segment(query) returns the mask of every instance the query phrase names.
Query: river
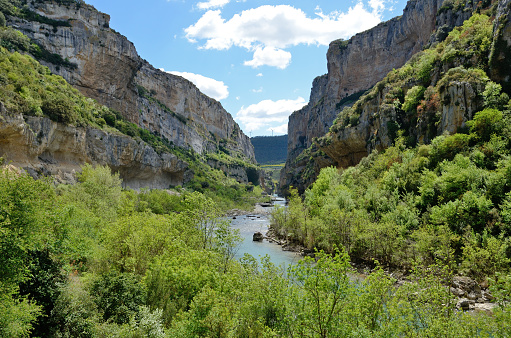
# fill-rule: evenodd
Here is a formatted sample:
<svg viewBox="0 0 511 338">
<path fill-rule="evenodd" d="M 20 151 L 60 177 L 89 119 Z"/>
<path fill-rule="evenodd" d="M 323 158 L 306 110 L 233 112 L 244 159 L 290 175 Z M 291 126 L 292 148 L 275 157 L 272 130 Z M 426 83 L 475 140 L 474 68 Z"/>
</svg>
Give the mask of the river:
<svg viewBox="0 0 511 338">
<path fill-rule="evenodd" d="M 246 252 L 259 260 L 263 256 L 268 255 L 271 262 L 278 266 L 282 265 L 286 269 L 291 264 L 296 264 L 301 257 L 299 254 L 287 251 L 283 251 L 281 246 L 270 242 L 266 238 L 261 242 L 254 242 L 252 239 L 255 232 L 267 233 L 270 224 L 269 215 L 263 214 L 254 214 L 250 215 L 238 216 L 236 218 L 231 220 L 231 226 L 236 229 L 240 229 L 240 235 L 244 241 L 240 245 L 234 259 L 242 258 Z M 279 199 L 274 203 L 277 205 L 285 205 L 285 199 Z"/>
</svg>

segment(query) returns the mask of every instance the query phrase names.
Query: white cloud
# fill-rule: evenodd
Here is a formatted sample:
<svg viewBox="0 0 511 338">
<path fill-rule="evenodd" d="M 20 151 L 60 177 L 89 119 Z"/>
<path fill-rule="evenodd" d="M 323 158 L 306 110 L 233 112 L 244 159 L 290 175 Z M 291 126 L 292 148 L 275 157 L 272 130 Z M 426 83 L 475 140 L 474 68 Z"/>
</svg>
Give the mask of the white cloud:
<svg viewBox="0 0 511 338">
<path fill-rule="evenodd" d="M 257 93 L 262 93 L 263 92 L 263 88 L 261 87 L 258 89 L 252 89 L 252 92 Z"/>
<path fill-rule="evenodd" d="M 202 10 L 208 10 L 212 8 L 221 8 L 230 2 L 230 0 L 209 0 L 209 1 L 197 3 L 197 7 Z"/>
<path fill-rule="evenodd" d="M 169 71 L 167 73 L 175 75 L 180 76 L 192 82 L 198 87 L 200 91 L 209 96 L 217 100 L 221 100 L 227 98 L 229 95 L 228 86 L 225 85 L 223 81 L 220 81 L 197 74 L 187 72 Z M 165 71 L 162 67 L 160 70 Z"/>
<path fill-rule="evenodd" d="M 255 130 L 263 128 L 266 130 L 274 129 L 275 131 L 277 127 L 273 128 L 272 126 L 277 124 L 281 127 L 285 123 L 287 129 L 287 121 L 290 114 L 297 110 L 301 109 L 306 103 L 305 98 L 299 97 L 295 100 L 280 100 L 276 101 L 268 100 L 264 100 L 256 104 L 253 104 L 247 107 L 243 107 L 237 112 L 236 119 L 244 126 L 244 130 Z"/>
<path fill-rule="evenodd" d="M 382 12 L 385 8 L 384 0 L 369 0 L 369 4 L 373 11 L 378 12 Z"/>
<path fill-rule="evenodd" d="M 268 65 L 285 69 L 285 60 L 289 61 L 292 57 L 282 49 L 302 44 L 311 45 L 328 45 L 331 41 L 341 38 L 347 39 L 356 33 L 373 27 L 381 21 L 382 12 L 385 8 L 383 0 L 369 0 L 368 5 L 359 2 L 345 12 L 333 12 L 329 14 L 324 14 L 319 7 L 316 11 L 316 17 L 309 17 L 301 10 L 288 5 L 266 5 L 243 11 L 229 19 L 223 18 L 220 10 L 209 10 L 194 24 L 185 29 L 186 37 L 190 42 L 205 41 L 199 48 L 206 49 L 226 50 L 234 46 L 244 48 L 254 53 L 253 60 L 245 62 L 245 65 L 256 67 L 256 65 Z M 273 62 L 267 57 L 269 53 L 276 54 L 281 58 L 280 62 Z"/>
<path fill-rule="evenodd" d="M 288 130 L 288 124 L 286 123 L 279 126 L 272 128 L 268 129 L 268 131 L 273 131 L 274 134 L 287 134 Z"/>
<path fill-rule="evenodd" d="M 245 61 L 243 65 L 254 67 L 252 68 L 257 68 L 264 65 L 276 67 L 280 69 L 285 69 L 289 64 L 291 60 L 291 53 L 283 50 L 269 46 L 263 48 L 257 47 L 253 55 L 253 59 L 249 61 Z"/>
<path fill-rule="evenodd" d="M 263 77 L 263 74 L 261 73 L 259 73 L 255 76 L 259 77 Z"/>
</svg>

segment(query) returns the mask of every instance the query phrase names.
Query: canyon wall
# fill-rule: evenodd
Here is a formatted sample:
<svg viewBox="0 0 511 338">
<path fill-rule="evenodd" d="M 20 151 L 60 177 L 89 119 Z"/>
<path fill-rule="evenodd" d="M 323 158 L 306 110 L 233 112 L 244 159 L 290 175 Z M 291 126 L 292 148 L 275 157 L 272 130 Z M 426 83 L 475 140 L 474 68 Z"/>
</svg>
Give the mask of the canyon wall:
<svg viewBox="0 0 511 338">
<path fill-rule="evenodd" d="M 327 54 L 328 73 L 314 80 L 308 105 L 290 116 L 288 126 L 288 156 L 286 165 L 282 171 L 280 183 L 284 190 L 290 186 L 298 187 L 301 192 L 312 181 L 304 179 L 304 171 L 309 170 L 318 171 L 320 167 L 338 163 L 337 159 L 331 159 L 327 156 L 320 156 L 313 168 L 307 168 L 307 160 L 300 155 L 306 149 L 312 146 L 312 151 L 319 150 L 313 146 L 313 140 L 326 134 L 329 130 L 338 114 L 344 107 L 352 105 L 364 93 L 385 77 L 389 72 L 402 66 L 415 54 L 428 45 L 444 39 L 453 28 L 460 25 L 471 16 L 477 5 L 476 1 L 468 1 L 456 9 L 453 2 L 441 0 L 409 0 L 402 16 L 382 23 L 373 28 L 358 34 L 347 40 L 336 40 L 330 44 Z M 346 158 L 351 158 L 350 163 L 356 163 L 369 153 L 366 144 L 370 131 L 364 129 L 363 133 L 352 131 L 345 131 L 352 134 L 342 146 Z M 360 128 L 364 126 L 366 116 L 362 116 Z"/>
<path fill-rule="evenodd" d="M 99 12 L 90 5 L 74 3 L 66 5 L 48 1 L 41 2 L 28 0 L 28 9 L 40 15 L 51 19 L 68 21 L 72 27 L 45 24 L 37 21 L 29 21 L 15 17 L 8 17 L 8 24 L 18 29 L 48 51 L 57 54 L 75 66 L 58 65 L 42 62 L 54 73 L 62 76 L 86 96 L 95 99 L 100 103 L 118 111 L 129 121 L 167 139 L 177 146 L 192 149 L 199 154 L 217 150 L 220 142 L 224 142 L 223 147 L 236 154 L 240 154 L 251 162 L 255 161 L 253 149 L 249 139 L 219 102 L 201 93 L 197 87 L 186 79 L 157 70 L 139 56 L 133 44 L 120 34 L 109 28 L 109 15 Z"/>
</svg>

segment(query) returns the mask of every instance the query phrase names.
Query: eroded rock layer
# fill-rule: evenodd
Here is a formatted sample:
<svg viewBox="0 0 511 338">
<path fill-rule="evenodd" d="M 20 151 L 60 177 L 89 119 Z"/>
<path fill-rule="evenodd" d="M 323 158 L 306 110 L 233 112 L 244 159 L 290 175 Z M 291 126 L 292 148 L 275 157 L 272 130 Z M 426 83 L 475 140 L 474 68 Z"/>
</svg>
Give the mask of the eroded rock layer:
<svg viewBox="0 0 511 338">
<path fill-rule="evenodd" d="M 157 154 L 152 147 L 141 141 L 137 141 L 126 135 L 112 133 L 90 127 L 84 128 L 71 126 L 54 122 L 47 118 L 8 114 L 4 109 L 0 109 L 0 153 L 3 157 L 4 162 L 23 168 L 34 176 L 51 174 L 59 181 L 69 183 L 75 180 L 74 173 L 80 171 L 80 166 L 86 163 L 107 165 L 115 171 L 119 173 L 124 185 L 134 189 L 145 187 L 151 188 L 166 189 L 170 186 L 181 185 L 190 180 L 193 174 L 186 163 L 172 154 L 167 153 Z"/>
</svg>

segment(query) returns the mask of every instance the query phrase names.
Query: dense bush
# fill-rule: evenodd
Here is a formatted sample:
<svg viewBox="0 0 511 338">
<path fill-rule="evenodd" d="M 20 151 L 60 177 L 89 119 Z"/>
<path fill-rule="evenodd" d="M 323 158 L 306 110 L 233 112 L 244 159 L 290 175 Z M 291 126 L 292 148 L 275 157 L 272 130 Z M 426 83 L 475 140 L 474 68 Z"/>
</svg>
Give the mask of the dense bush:
<svg viewBox="0 0 511 338">
<path fill-rule="evenodd" d="M 509 268 L 505 263 L 511 258 L 511 249 L 509 239 L 509 209 L 508 196 L 511 190 L 507 159 L 510 147 L 507 126 L 510 122 L 508 114 L 494 109 L 485 109 L 475 114 L 469 124 L 470 134 L 440 135 L 429 144 L 407 149 L 402 140 L 397 140 L 395 145 L 378 154 L 374 153 L 361 161 L 358 166 L 341 171 L 333 168 L 322 169 L 315 183 L 306 190 L 303 201 L 294 190 L 291 194 L 287 210 L 277 210 L 273 216 L 273 227 L 279 235 L 297 241 L 310 248 L 322 248 L 331 252 L 336 247 L 344 247 L 354 260 L 369 262 L 374 259 L 389 266 L 410 267 L 416 259 L 429 264 L 439 260 L 452 265 L 455 271 L 467 273 L 481 280 L 502 270 L 508 272 Z"/>
</svg>

